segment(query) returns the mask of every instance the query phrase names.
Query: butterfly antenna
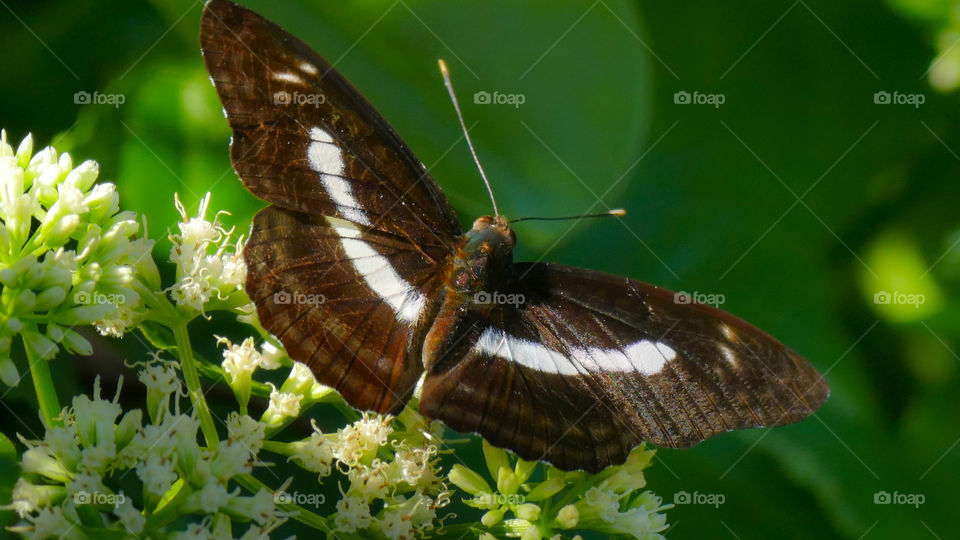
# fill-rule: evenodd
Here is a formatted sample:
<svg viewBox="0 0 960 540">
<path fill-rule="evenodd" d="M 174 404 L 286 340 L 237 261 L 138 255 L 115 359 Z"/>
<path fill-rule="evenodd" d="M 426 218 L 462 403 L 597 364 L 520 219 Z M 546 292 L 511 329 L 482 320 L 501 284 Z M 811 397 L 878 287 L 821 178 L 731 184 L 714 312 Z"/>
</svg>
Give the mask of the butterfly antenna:
<svg viewBox="0 0 960 540">
<path fill-rule="evenodd" d="M 485 184 L 492 203 L 495 215 L 499 215 L 499 211 L 490 184 L 478 157 L 463 118 L 460 107 L 453 88 L 449 72 L 446 62 L 442 59 L 438 59 L 439 67 L 447 90 L 456 112 L 460 124 L 472 155 L 481 176 Z"/>
<path fill-rule="evenodd" d="M 614 209 L 600 213 L 555 217 L 524 217 L 510 220 L 510 224 L 523 221 L 553 221 L 590 218 L 607 217 L 615 216 L 620 217 L 626 215 L 626 211 L 623 209 Z"/>
</svg>

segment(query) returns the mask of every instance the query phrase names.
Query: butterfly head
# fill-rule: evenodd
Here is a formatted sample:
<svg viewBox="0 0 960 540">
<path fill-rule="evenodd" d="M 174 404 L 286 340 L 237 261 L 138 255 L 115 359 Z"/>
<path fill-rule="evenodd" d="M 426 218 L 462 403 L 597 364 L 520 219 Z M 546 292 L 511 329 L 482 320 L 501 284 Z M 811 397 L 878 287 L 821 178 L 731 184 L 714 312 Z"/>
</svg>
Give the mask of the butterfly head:
<svg viewBox="0 0 960 540">
<path fill-rule="evenodd" d="M 470 231 L 465 234 L 468 240 L 465 250 L 469 254 L 487 259 L 495 259 L 503 255 L 512 256 L 512 251 L 516 243 L 516 236 L 509 226 L 509 222 L 505 217 L 499 215 L 495 216 L 481 216 L 475 220 Z"/>
<path fill-rule="evenodd" d="M 502 216 L 481 216 L 475 220 L 470 230 L 465 233 L 463 243 L 457 253 L 454 276 L 455 287 L 463 291 L 478 291 L 497 286 L 505 275 L 512 262 L 512 255 L 516 240 L 516 234 L 510 229 L 508 220 Z"/>
</svg>

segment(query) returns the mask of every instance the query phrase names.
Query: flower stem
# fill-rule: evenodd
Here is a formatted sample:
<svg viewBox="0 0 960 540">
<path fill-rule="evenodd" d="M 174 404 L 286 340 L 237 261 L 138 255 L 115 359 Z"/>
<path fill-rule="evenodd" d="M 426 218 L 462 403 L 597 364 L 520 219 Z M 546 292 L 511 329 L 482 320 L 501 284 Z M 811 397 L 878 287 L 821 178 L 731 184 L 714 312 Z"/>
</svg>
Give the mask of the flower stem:
<svg viewBox="0 0 960 540">
<path fill-rule="evenodd" d="M 44 421 L 48 428 L 63 425 L 62 420 L 56 419 L 60 415 L 61 409 L 47 359 L 35 356 L 30 347 L 25 347 L 30 371 L 41 414 Z"/>
<path fill-rule="evenodd" d="M 202 390 L 195 360 L 187 329 L 187 322 L 183 321 L 173 327 L 173 330 L 182 369 L 186 383 L 189 396 L 193 405 L 197 410 L 201 429 L 208 447 L 215 447 L 219 440 L 216 427 Z"/>
</svg>

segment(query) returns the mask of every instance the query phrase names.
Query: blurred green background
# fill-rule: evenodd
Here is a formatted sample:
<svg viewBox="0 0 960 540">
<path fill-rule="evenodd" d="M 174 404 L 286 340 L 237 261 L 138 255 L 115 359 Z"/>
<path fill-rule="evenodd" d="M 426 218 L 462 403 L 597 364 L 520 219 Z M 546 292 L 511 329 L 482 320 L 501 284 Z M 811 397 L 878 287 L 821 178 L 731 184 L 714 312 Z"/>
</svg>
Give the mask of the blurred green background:
<svg viewBox="0 0 960 540">
<path fill-rule="evenodd" d="M 661 450 L 648 476 L 650 487 L 671 503 L 675 493 L 724 496 L 722 505 L 683 504 L 669 511 L 669 538 L 946 538 L 956 535 L 954 512 L 960 475 L 960 356 L 960 215 L 960 100 L 954 90 L 960 80 L 960 5 L 951 0 L 685 2 L 497 2 L 265 0 L 244 2 L 302 38 L 348 77 L 398 130 L 450 197 L 465 226 L 490 206 L 458 128 L 436 68 L 436 58 L 447 58 L 480 155 L 506 216 L 567 214 L 622 206 L 630 212 L 621 220 L 518 224 L 519 260 L 540 259 L 590 267 L 693 293 L 723 295 L 725 308 L 772 333 L 826 371 L 833 395 L 820 412 L 797 426 L 722 435 L 687 451 Z M 167 253 L 166 229 L 174 224 L 173 192 L 193 208 L 208 189 L 214 192 L 212 208 L 232 211 L 227 221 L 242 230 L 262 204 L 244 191 L 228 164 L 228 128 L 202 64 L 197 39 L 201 1 L 5 1 L 0 9 L 0 123 L 15 142 L 30 130 L 38 141 L 101 162 L 101 178 L 118 183 L 123 207 L 145 213 L 161 259 Z M 101 342 L 94 359 L 57 359 L 53 368 L 64 395 L 90 391 L 93 373 L 118 373 L 121 357 L 141 358 L 147 349 L 133 336 L 121 342 Z M 477 91 L 524 95 L 521 106 L 473 103 Z M 74 103 L 78 91 L 124 95 L 120 106 Z M 31 410 L 30 387 L 9 393 L 3 403 L 15 410 Z M 1 429 L 35 438 L 38 426 L 4 418 Z M 680 93 L 722 105 L 684 103 Z M 227 324 L 213 329 L 223 335 L 238 331 Z M 921 494 L 920 505 L 896 504 Z"/>
</svg>

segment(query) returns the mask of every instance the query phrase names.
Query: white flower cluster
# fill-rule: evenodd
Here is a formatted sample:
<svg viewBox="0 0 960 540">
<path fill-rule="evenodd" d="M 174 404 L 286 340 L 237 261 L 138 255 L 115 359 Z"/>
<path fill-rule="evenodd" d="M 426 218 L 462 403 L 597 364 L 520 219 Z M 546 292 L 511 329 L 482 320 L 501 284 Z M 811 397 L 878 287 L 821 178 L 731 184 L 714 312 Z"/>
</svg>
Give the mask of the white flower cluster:
<svg viewBox="0 0 960 540">
<path fill-rule="evenodd" d="M 308 438 L 289 443 L 273 443 L 293 462 L 317 475 L 320 482 L 338 470 L 345 476 L 348 486 L 337 503 L 333 527 L 342 532 L 368 531 L 393 539 L 409 539 L 433 527 L 437 509 L 447 504 L 449 495 L 440 477 L 436 445 L 428 444 L 421 431 L 429 423 L 415 412 L 405 411 L 400 418 L 405 430 L 396 432 L 393 416 L 368 413 L 333 434 L 324 434 L 314 423 L 314 431 Z M 333 390 L 318 383 L 310 369 L 300 362 L 294 362 L 286 379 L 279 388 L 269 383 L 270 393 L 269 404 L 259 423 L 270 428 L 278 428 L 299 415 L 302 410 L 333 394 Z M 252 337 L 236 345 L 223 337 L 217 340 L 225 345 L 221 367 L 243 410 L 249 398 L 253 372 L 258 368 L 273 369 L 281 366 L 282 352 L 267 341 L 257 350 Z"/>
<path fill-rule="evenodd" d="M 75 167 L 71 156 L 48 146 L 34 155 L 32 137 L 27 135 L 14 152 L 4 130 L 0 135 L 0 279 L 3 288 L 0 306 L 0 378 L 7 385 L 17 384 L 19 376 L 9 357 L 12 339 L 19 334 L 30 357 L 49 359 L 57 353 L 61 345 L 71 352 L 86 355 L 91 353 L 91 345 L 71 327 L 94 324 L 103 335 L 122 336 L 144 311 L 136 280 L 159 288 L 159 274 L 151 256 L 152 241 L 134 236 L 140 231 L 136 213 L 118 211 L 118 194 L 112 183 L 96 183 L 100 168 L 96 162 L 88 160 Z"/>
<path fill-rule="evenodd" d="M 177 195 L 175 205 L 183 221 L 178 223 L 179 233 L 169 235 L 172 245 L 169 259 L 176 265 L 176 282 L 170 290 L 170 297 L 180 306 L 185 306 L 195 311 L 202 312 L 205 304 L 215 298 L 223 300 L 233 292 L 241 289 L 245 284 L 247 268 L 242 256 L 243 246 L 243 235 L 231 244 L 233 229 L 227 230 L 218 221 L 222 212 L 217 213 L 211 222 L 206 219 L 211 194 L 207 193 L 200 201 L 197 216 L 191 218 Z"/>
<path fill-rule="evenodd" d="M 392 416 L 366 413 L 360 419 L 332 434 L 324 434 L 314 425 L 315 432 L 308 438 L 285 445 L 290 460 L 307 470 L 317 473 L 320 481 L 332 474 L 335 465 L 346 476 L 347 488 L 341 486 L 342 498 L 336 502 L 335 530 L 346 533 L 368 532 L 394 539 L 411 539 L 434 527 L 437 510 L 449 503 L 449 493 L 440 477 L 436 446 L 424 442 L 412 447 L 409 442 L 422 440 L 417 436 L 410 436 L 405 432 L 395 432 Z"/>
<path fill-rule="evenodd" d="M 260 538 L 286 518 L 276 513 L 273 495 L 263 489 L 252 495 L 241 495 L 239 489 L 227 491 L 231 479 L 251 471 L 263 446 L 266 426 L 248 416 L 231 413 L 226 422 L 229 437 L 212 449 L 198 445 L 199 422 L 196 417 L 176 412 L 178 400 L 173 399 L 174 410 L 164 409 L 158 420 L 142 425 L 142 412 L 138 408 L 124 413 L 116 399 L 109 401 L 101 398 L 98 378 L 92 399 L 82 395 L 75 397 L 70 408 L 64 409 L 62 425 L 50 427 L 41 441 L 28 441 L 21 463 L 22 475 L 14 488 L 12 508 L 26 521 L 15 530 L 36 537 L 83 538 L 81 523 L 93 513 L 108 529 L 141 537 L 161 531 L 175 516 L 196 515 L 199 521 L 171 537 L 190 538 L 223 537 L 215 532 L 220 523 L 212 523 L 209 517 L 220 512 L 253 524 L 244 538 Z M 170 383 L 167 369 L 153 361 L 140 372 L 140 380 L 147 382 L 147 392 L 166 391 L 174 399 L 180 385 Z M 133 506 L 132 498 L 115 488 L 132 470 L 142 485 L 142 492 L 150 505 L 166 499 L 166 505 L 145 513 Z"/>
</svg>

